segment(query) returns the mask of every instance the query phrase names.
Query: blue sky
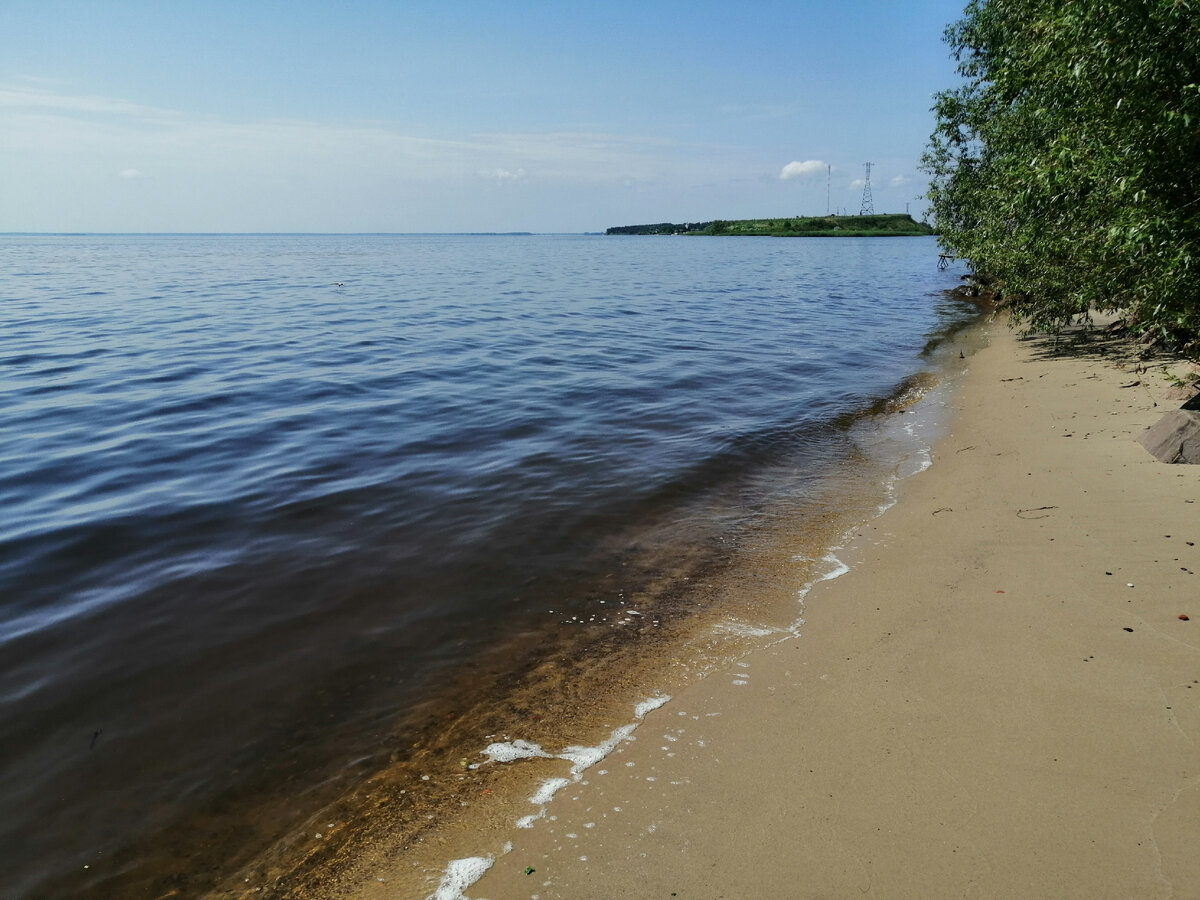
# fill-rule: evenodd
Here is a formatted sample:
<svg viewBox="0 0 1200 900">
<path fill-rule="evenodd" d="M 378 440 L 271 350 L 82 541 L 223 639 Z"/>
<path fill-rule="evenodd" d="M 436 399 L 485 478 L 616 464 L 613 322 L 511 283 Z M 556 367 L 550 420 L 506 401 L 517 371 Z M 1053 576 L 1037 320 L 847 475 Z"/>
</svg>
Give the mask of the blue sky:
<svg viewBox="0 0 1200 900">
<path fill-rule="evenodd" d="M 599 231 L 610 225 L 825 213 L 827 169 L 832 208 L 859 211 L 863 163 L 870 159 L 876 212 L 924 211 L 919 157 L 932 127 L 931 94 L 956 82 L 941 30 L 961 13 L 964 0 L 790 0 L 786 2 L 570 2 L 415 0 L 324 2 L 162 2 L 7 0 L 0 5 L 0 182 L 0 231 Z"/>
</svg>

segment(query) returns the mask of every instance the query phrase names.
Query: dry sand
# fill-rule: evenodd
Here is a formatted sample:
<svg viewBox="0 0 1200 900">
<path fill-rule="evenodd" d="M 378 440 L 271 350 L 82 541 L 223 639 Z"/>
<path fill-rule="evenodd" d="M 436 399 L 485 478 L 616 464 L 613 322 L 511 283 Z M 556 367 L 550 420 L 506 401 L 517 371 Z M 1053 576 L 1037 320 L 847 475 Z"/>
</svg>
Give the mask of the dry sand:
<svg viewBox="0 0 1200 900">
<path fill-rule="evenodd" d="M 557 796 L 535 828 L 512 831 L 512 846 L 465 895 L 492 900 L 638 898 L 1101 898 L 1200 897 L 1200 573 L 1200 467 L 1156 463 L 1133 438 L 1172 406 L 1164 379 L 1117 366 L 1115 353 L 1050 355 L 1044 343 L 1021 340 L 993 325 L 991 345 L 974 356 L 931 469 L 902 483 L 898 505 L 868 525 L 842 555 L 852 571 L 808 594 L 803 635 L 776 644 L 690 686 L 644 719 L 635 736 Z M 381 880 L 361 896 L 401 896 Z"/>
</svg>

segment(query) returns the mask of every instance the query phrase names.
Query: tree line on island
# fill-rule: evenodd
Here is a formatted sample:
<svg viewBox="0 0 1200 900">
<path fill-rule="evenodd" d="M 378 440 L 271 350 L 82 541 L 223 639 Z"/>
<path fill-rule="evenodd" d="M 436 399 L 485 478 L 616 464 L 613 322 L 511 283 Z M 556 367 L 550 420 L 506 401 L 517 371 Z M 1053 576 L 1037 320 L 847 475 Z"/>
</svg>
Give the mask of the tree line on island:
<svg viewBox="0 0 1200 900">
<path fill-rule="evenodd" d="M 880 215 L 801 217 L 741 220 L 718 220 L 680 224 L 668 223 L 611 227 L 606 230 L 607 235 L 728 235 L 796 237 L 838 237 L 926 235 L 935 233 L 931 227 L 905 214 L 880 214 Z"/>
<path fill-rule="evenodd" d="M 1055 330 L 1090 311 L 1119 312 L 1140 331 L 1193 353 L 1200 351 L 1200 3 L 1195 0 L 973 0 L 945 36 L 964 82 L 935 96 L 936 128 L 922 164 L 932 180 L 928 196 L 945 251 L 968 260 L 974 273 L 1009 305 L 1017 323 L 1030 329 Z"/>
</svg>

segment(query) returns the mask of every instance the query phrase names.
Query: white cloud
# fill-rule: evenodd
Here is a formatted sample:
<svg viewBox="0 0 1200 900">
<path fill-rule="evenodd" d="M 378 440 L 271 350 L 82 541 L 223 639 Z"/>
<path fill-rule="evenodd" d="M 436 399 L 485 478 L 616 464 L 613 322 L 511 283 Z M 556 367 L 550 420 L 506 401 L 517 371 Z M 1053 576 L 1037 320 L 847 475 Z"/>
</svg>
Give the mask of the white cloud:
<svg viewBox="0 0 1200 900">
<path fill-rule="evenodd" d="M 785 165 L 780 173 L 779 178 L 784 180 L 802 178 L 808 178 L 826 172 L 828 164 L 820 160 L 806 160 L 804 161 L 792 161 Z"/>
<path fill-rule="evenodd" d="M 855 179 L 849 183 L 849 189 L 860 189 L 864 187 L 866 182 L 864 178 Z"/>
<path fill-rule="evenodd" d="M 138 179 L 146 176 L 141 171 L 135 168 L 127 168 L 122 170 L 118 173 L 118 177 L 124 179 L 129 180 Z"/>
<path fill-rule="evenodd" d="M 889 184 L 894 187 L 899 187 L 912 181 L 911 177 L 903 175 L 897 175 L 890 179 Z"/>
</svg>

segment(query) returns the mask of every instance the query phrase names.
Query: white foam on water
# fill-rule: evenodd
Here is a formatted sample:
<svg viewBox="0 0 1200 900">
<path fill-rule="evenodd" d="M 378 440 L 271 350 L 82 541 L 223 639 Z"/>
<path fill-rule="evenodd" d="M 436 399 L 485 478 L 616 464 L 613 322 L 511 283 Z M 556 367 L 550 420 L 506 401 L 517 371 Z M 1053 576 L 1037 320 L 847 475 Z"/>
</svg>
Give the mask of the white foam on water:
<svg viewBox="0 0 1200 900">
<path fill-rule="evenodd" d="M 782 629 L 753 625 L 737 620 L 732 619 L 714 624 L 713 629 L 714 633 L 731 635 L 738 637 L 765 637 L 780 633 Z"/>
<path fill-rule="evenodd" d="M 932 454 L 928 451 L 924 451 L 921 456 L 921 461 L 917 473 L 923 472 L 933 466 Z"/>
<path fill-rule="evenodd" d="M 635 717 L 639 720 L 643 719 L 647 714 L 659 708 L 667 703 L 671 699 L 669 695 L 660 695 L 655 697 L 649 698 L 637 704 L 634 711 Z"/>
<path fill-rule="evenodd" d="M 488 757 L 488 762 L 505 763 L 521 759 L 534 758 L 553 758 L 551 754 L 545 752 L 539 745 L 519 739 L 511 742 L 496 742 L 488 745 L 481 753 Z"/>
<path fill-rule="evenodd" d="M 950 387 L 945 381 L 930 390 L 912 410 L 913 415 L 906 416 L 902 431 L 907 437 L 910 448 L 907 458 L 902 459 L 897 470 L 897 477 L 889 487 L 894 487 L 894 482 L 925 471 L 933 465 L 933 445 L 944 435 L 946 400 Z"/>
<path fill-rule="evenodd" d="M 868 521 L 882 515 L 895 505 L 898 499 L 900 482 L 928 469 L 934 464 L 933 445 L 944 436 L 945 420 L 937 416 L 935 407 L 945 410 L 948 385 L 943 382 L 924 394 L 911 412 L 916 412 L 916 416 L 907 416 L 897 430 L 905 435 L 910 445 L 902 455 L 893 472 L 883 483 L 883 498 Z M 819 575 L 802 586 L 796 594 L 802 611 L 807 596 L 817 584 L 838 578 L 850 572 L 850 567 L 837 556 L 837 552 L 846 548 L 859 534 L 865 522 L 850 526 L 841 536 L 839 540 L 819 561 L 826 567 Z M 799 637 L 804 618 L 800 617 L 785 631 L 789 636 Z M 816 562 L 814 558 L 798 555 L 792 558 L 798 562 Z"/>
<path fill-rule="evenodd" d="M 892 480 L 886 486 L 885 498 L 876 508 L 876 517 L 883 515 L 896 504 L 897 500 L 896 481 Z"/>
<path fill-rule="evenodd" d="M 529 798 L 529 802 L 535 805 L 544 806 L 551 802 L 558 791 L 572 783 L 572 779 L 560 778 L 552 778 L 544 781 L 540 786 L 533 796 Z"/>
<path fill-rule="evenodd" d="M 821 574 L 801 587 L 798 592 L 798 599 L 803 601 L 813 587 L 820 583 L 838 578 L 850 571 L 850 567 L 839 558 L 833 551 L 842 548 L 836 547 L 824 556 L 821 561 L 829 567 Z"/>
<path fill-rule="evenodd" d="M 590 747 L 575 745 L 566 748 L 556 757 L 572 762 L 571 773 L 574 780 L 578 780 L 583 772 L 609 755 L 620 743 L 631 738 L 633 732 L 637 726 L 637 722 L 614 729 L 609 738 L 597 745 Z"/>
<path fill-rule="evenodd" d="M 547 815 L 546 807 L 563 788 L 581 781 L 583 772 L 605 758 L 622 742 L 633 739 L 633 733 L 646 715 L 664 705 L 671 699 L 669 695 L 661 694 L 639 702 L 634 709 L 635 722 L 614 729 L 607 739 L 594 746 L 570 745 L 557 754 L 550 754 L 537 744 L 519 739 L 489 744 L 481 753 L 489 763 L 505 763 L 534 758 L 560 759 L 571 763 L 570 778 L 552 778 L 544 780 L 528 802 L 540 808 L 538 812 L 516 819 L 515 828 L 528 829 Z M 481 877 L 493 865 L 494 857 L 471 857 L 450 862 L 436 892 L 425 900 L 469 900 L 462 892 Z M 504 843 L 501 854 L 511 852 L 512 844 Z"/>
<path fill-rule="evenodd" d="M 464 896 L 464 890 L 475 883 L 494 863 L 493 857 L 470 857 L 451 861 L 447 866 L 441 881 L 436 891 L 428 896 L 425 900 L 470 900 Z"/>
<path fill-rule="evenodd" d="M 515 827 L 522 829 L 529 829 L 533 827 L 537 820 L 545 816 L 545 808 L 538 813 L 522 817 L 516 820 Z"/>
<path fill-rule="evenodd" d="M 521 739 L 489 744 L 481 753 L 492 763 L 504 763 L 533 758 L 560 759 L 571 763 L 570 778 L 551 778 L 543 781 L 529 802 L 543 808 L 535 815 L 523 817 L 516 822 L 518 828 L 530 828 L 537 819 L 545 815 L 545 807 L 563 787 L 581 781 L 584 772 L 608 756 L 620 744 L 633 738 L 633 733 L 645 716 L 669 702 L 670 695 L 661 694 L 639 702 L 634 709 L 635 722 L 614 729 L 607 739 L 594 746 L 570 745 L 557 754 L 548 753 L 539 745 Z"/>
</svg>

